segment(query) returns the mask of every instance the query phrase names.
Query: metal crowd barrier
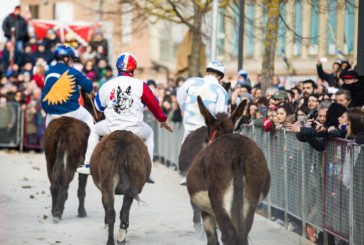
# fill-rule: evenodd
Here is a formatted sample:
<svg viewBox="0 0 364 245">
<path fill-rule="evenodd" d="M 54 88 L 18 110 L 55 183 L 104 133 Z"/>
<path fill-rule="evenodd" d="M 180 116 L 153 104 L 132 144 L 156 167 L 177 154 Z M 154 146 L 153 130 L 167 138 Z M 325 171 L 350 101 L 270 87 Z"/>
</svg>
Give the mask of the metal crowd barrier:
<svg viewBox="0 0 364 245">
<path fill-rule="evenodd" d="M 267 159 L 271 175 L 271 187 L 267 198 L 262 202 L 266 204 L 268 211 L 268 216 L 272 215 L 271 211 L 273 208 L 284 213 L 284 219 L 285 227 L 288 227 L 289 217 L 294 217 L 302 223 L 302 235 L 306 237 L 306 225 L 308 224 L 317 228 L 325 233 L 329 233 L 351 244 L 364 244 L 364 150 L 359 146 L 349 141 L 334 139 L 328 140 L 325 152 L 317 152 L 307 143 L 299 142 L 296 138 L 295 134 L 279 130 L 273 133 L 264 132 L 262 128 L 244 127 L 239 133 L 243 134 L 254 140 L 262 149 Z M 178 156 L 184 127 L 179 124 L 174 124 L 175 132 L 171 134 L 158 127 L 153 127 L 156 135 L 156 146 L 155 154 L 161 159 L 177 165 Z"/>
<path fill-rule="evenodd" d="M 21 108 L 19 104 L 10 102 L 5 104 L 5 103 L 0 104 L 0 147 L 9 148 L 20 147 L 22 140 L 22 131 L 21 133 L 22 125 L 22 117 Z"/>
</svg>

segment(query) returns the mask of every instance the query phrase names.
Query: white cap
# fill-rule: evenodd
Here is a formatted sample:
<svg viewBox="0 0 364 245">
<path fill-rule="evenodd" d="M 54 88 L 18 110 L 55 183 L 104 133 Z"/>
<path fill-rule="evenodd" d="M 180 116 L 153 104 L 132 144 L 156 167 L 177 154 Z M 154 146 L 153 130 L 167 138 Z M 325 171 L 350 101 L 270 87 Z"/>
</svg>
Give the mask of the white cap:
<svg viewBox="0 0 364 245">
<path fill-rule="evenodd" d="M 225 74 L 224 71 L 224 67 L 223 63 L 219 62 L 221 61 L 213 60 L 215 61 L 211 61 L 206 67 L 206 70 L 209 69 L 222 73 L 223 75 Z"/>
</svg>

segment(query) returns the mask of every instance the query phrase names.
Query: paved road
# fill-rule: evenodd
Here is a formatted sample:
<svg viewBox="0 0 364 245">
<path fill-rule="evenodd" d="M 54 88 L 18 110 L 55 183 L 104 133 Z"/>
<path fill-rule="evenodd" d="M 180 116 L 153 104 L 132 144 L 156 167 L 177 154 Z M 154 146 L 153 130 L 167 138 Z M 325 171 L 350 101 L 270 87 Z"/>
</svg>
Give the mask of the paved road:
<svg viewBox="0 0 364 245">
<path fill-rule="evenodd" d="M 22 154 L 15 152 L 0 151 L 0 245 L 29 244 L 82 244 L 97 245 L 106 243 L 106 235 L 103 224 L 104 214 L 101 202 L 101 195 L 90 177 L 87 188 L 86 207 L 89 216 L 85 218 L 77 218 L 77 197 L 76 193 L 77 181 L 72 182 L 62 221 L 58 224 L 53 224 L 50 215 L 50 205 L 49 184 L 46 174 L 45 160 L 43 155 L 34 153 Z M 192 213 L 188 200 L 188 195 L 184 187 L 177 185 L 180 179 L 177 173 L 168 169 L 156 162 L 154 176 L 157 182 L 155 185 L 146 185 L 140 197 L 144 202 L 139 204 L 135 203 L 131 209 L 130 226 L 126 243 L 136 245 L 178 245 L 182 244 L 197 245 L 206 244 L 204 234 L 195 232 L 192 225 Z M 304 244 L 296 234 L 289 232 L 280 226 L 260 216 L 256 215 L 250 239 L 252 245 L 259 245 L 276 244 L 283 245 Z M 122 197 L 116 197 L 116 212 L 121 209 Z"/>
</svg>

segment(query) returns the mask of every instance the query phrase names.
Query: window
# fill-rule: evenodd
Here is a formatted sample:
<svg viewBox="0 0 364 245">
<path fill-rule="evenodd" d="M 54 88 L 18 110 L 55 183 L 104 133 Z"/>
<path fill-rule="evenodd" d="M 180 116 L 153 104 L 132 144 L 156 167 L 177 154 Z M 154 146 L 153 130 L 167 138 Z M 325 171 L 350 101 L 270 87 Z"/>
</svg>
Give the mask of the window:
<svg viewBox="0 0 364 245">
<path fill-rule="evenodd" d="M 121 26 L 122 37 L 121 35 L 122 40 L 121 40 L 123 44 L 130 43 L 132 40 L 132 27 L 133 29 L 132 20 L 132 8 L 130 5 L 126 4 L 124 4 L 123 7 L 123 13 L 121 17 L 121 22 L 122 28 Z"/>
<path fill-rule="evenodd" d="M 220 9 L 219 11 L 218 18 L 217 37 L 217 51 L 216 53 L 218 57 L 223 57 L 225 53 L 225 11 L 224 9 Z"/>
<path fill-rule="evenodd" d="M 278 44 L 276 52 L 278 55 L 285 54 L 286 38 L 286 27 L 282 20 L 283 19 L 279 19 L 278 36 Z M 284 20 L 286 19 L 286 4 L 284 3 L 282 3 L 280 9 L 281 15 Z"/>
<path fill-rule="evenodd" d="M 337 1 L 335 0 L 329 0 L 328 7 L 328 29 L 327 40 L 327 45 L 328 51 L 327 49 L 328 54 L 335 54 L 336 52 L 336 43 L 337 15 Z"/>
<path fill-rule="evenodd" d="M 319 34 L 319 23 L 320 5 L 319 0 L 314 0 L 310 3 L 312 4 L 311 11 L 311 20 L 310 29 L 311 35 L 310 44 L 311 44 L 309 52 L 312 55 L 318 54 Z"/>
<path fill-rule="evenodd" d="M 346 5 L 345 24 L 345 52 L 348 53 L 352 53 L 353 51 L 354 39 L 353 41 L 354 35 L 354 5 L 352 2 L 348 1 L 346 1 Z"/>
<path fill-rule="evenodd" d="M 295 25 L 294 27 L 296 34 L 302 36 L 302 32 L 303 16 L 303 11 L 302 0 L 297 0 L 295 3 Z M 294 50 L 293 54 L 298 56 L 301 55 L 302 49 L 302 41 L 299 37 L 295 36 L 294 45 Z"/>
<path fill-rule="evenodd" d="M 246 41 L 247 39 L 246 48 L 246 56 L 251 57 L 254 55 L 254 45 L 255 37 L 254 39 L 255 33 L 254 21 L 255 19 L 255 6 L 253 3 L 249 3 L 248 5 L 247 3 L 247 13 L 246 11 L 247 19 L 246 30 L 247 36 Z"/>
<path fill-rule="evenodd" d="M 29 9 L 32 17 L 34 19 L 39 19 L 39 5 L 29 5 Z"/>
<path fill-rule="evenodd" d="M 72 22 L 74 19 L 74 4 L 70 2 L 57 2 L 55 5 L 55 19 L 60 21 L 67 22 Z"/>
</svg>

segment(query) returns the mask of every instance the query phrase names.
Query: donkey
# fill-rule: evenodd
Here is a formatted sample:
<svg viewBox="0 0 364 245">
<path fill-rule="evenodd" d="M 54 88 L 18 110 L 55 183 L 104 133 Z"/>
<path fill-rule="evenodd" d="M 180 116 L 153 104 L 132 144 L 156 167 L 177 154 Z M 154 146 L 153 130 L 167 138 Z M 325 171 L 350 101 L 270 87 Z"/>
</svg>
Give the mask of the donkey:
<svg viewBox="0 0 364 245">
<path fill-rule="evenodd" d="M 51 184 L 50 188 L 52 199 L 52 210 L 53 222 L 57 223 L 61 220 L 64 209 L 65 202 L 68 196 L 68 192 L 69 184 L 72 180 L 79 164 L 83 162 L 86 150 L 88 137 L 90 132 L 90 130 L 86 123 L 70 117 L 62 117 L 52 121 L 48 126 L 45 132 L 44 139 L 44 149 L 47 165 L 47 171 L 49 180 Z M 86 182 L 87 184 L 87 175 L 79 174 L 78 199 L 79 197 L 78 217 L 85 217 L 86 213 L 84 205 Z"/>
<path fill-rule="evenodd" d="M 270 176 L 266 160 L 262 151 L 257 144 L 245 136 L 238 134 L 232 134 L 236 122 L 243 112 L 243 107 L 238 107 L 230 117 L 220 114 L 215 119 L 204 105 L 200 97 L 198 97 L 198 103 L 201 113 L 205 120 L 208 130 L 208 134 L 212 142 L 195 157 L 187 174 L 187 188 L 192 201 L 202 210 L 203 225 L 206 233 L 209 245 L 214 245 L 219 244 L 216 229 L 216 222 L 222 233 L 222 242 L 226 245 L 247 245 L 248 241 L 247 237 L 252 225 L 256 208 L 259 202 L 267 195 L 270 185 Z"/>
<path fill-rule="evenodd" d="M 86 123 L 70 117 L 62 117 L 52 121 L 48 126 L 45 132 L 44 139 L 44 150 L 46 158 L 48 178 L 51 184 L 50 188 L 52 199 L 52 210 L 53 222 L 57 223 L 61 220 L 64 209 L 65 202 L 68 196 L 68 190 L 70 182 L 72 181 L 77 168 L 86 159 L 84 158 L 87 147 L 87 142 L 90 130 Z M 79 173 L 78 200 L 79 198 L 78 217 L 85 217 L 87 214 L 84 205 L 86 184 L 88 176 Z M 84 100 L 84 107 L 94 116 L 96 121 L 100 120 L 104 117 L 103 113 L 98 112 L 96 115 L 92 101 L 93 98 L 88 97 L 85 92 L 81 90 L 81 95 Z"/>
<path fill-rule="evenodd" d="M 193 159 L 201 150 L 207 146 L 208 140 L 208 131 L 206 126 L 202 126 L 189 134 L 184 141 L 181 146 L 180 153 L 178 159 L 178 165 L 181 176 L 185 176 L 188 170 L 191 165 Z M 191 204 L 193 211 L 193 215 L 194 229 L 199 230 L 201 226 L 201 211 L 192 201 Z M 226 83 L 222 83 L 222 85 L 227 92 L 229 91 L 231 84 L 230 82 Z M 239 104 L 244 107 L 245 107 L 245 104 Z"/>
<path fill-rule="evenodd" d="M 105 211 L 105 224 L 108 229 L 108 236 L 107 245 L 114 245 L 114 228 L 115 218 L 114 199 L 115 195 L 124 195 L 122 208 L 120 212 L 120 220 L 121 220 L 119 232 L 117 238 L 117 242 L 121 243 L 126 241 L 126 235 L 129 224 L 129 214 L 132 203 L 135 198 L 139 202 L 138 194 L 142 191 L 143 187 L 146 182 L 151 171 L 151 162 L 147 148 L 143 141 L 131 132 L 122 130 L 118 130 L 104 137 L 97 146 L 91 158 L 91 174 L 95 184 L 102 193 L 102 201 Z"/>
</svg>

